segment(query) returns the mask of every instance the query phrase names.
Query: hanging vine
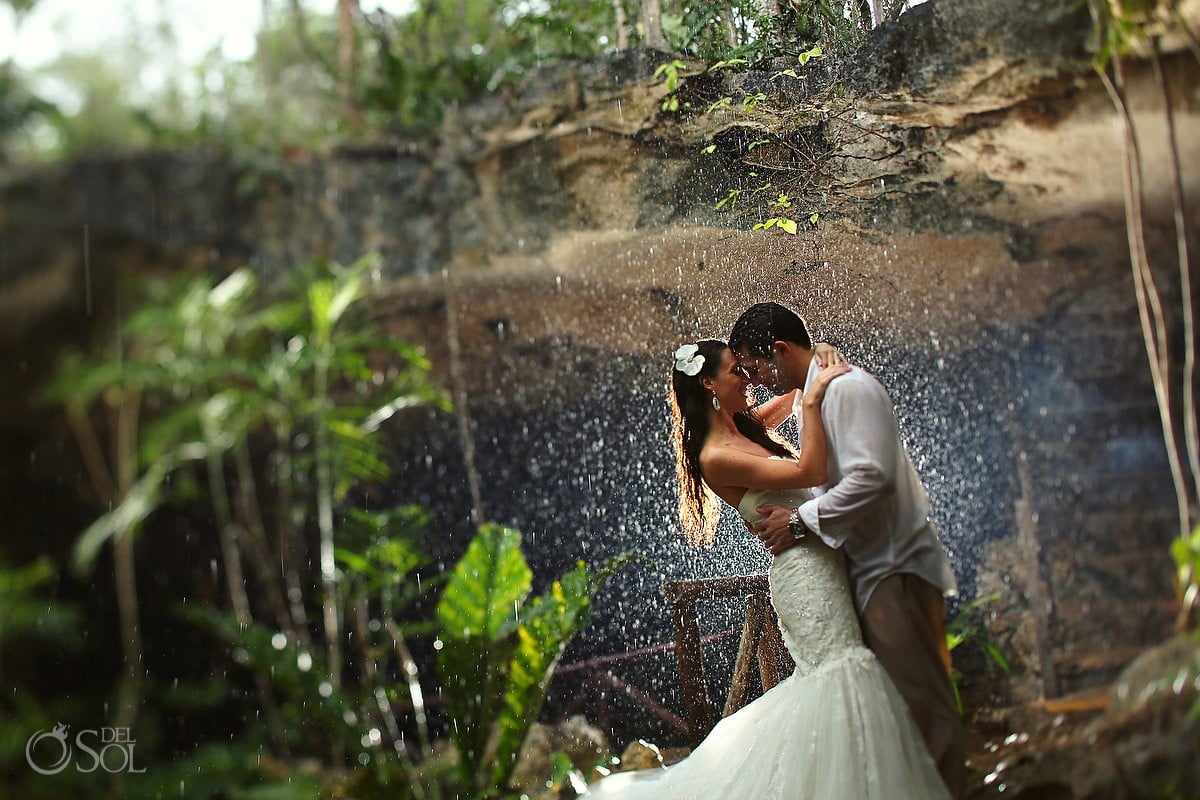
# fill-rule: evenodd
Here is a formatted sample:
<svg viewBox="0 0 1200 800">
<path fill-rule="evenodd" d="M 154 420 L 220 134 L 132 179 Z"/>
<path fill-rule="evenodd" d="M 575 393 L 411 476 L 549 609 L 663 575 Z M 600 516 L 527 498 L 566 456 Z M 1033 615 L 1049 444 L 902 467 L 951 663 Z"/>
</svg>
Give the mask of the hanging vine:
<svg viewBox="0 0 1200 800">
<path fill-rule="evenodd" d="M 1194 298 L 1197 289 L 1190 265 L 1186 204 L 1169 83 L 1161 62 L 1161 40 L 1168 34 L 1180 35 L 1200 65 L 1200 49 L 1174 1 L 1129 3 L 1124 0 L 1087 0 L 1094 24 L 1094 67 L 1111 100 L 1118 117 L 1122 137 L 1123 187 L 1128 244 L 1139 315 L 1177 503 L 1179 541 L 1189 541 L 1200 520 L 1197 504 L 1200 493 L 1200 439 L 1194 393 L 1196 357 Z M 1148 253 L 1144 220 L 1143 169 L 1138 130 L 1128 101 L 1127 60 L 1131 55 L 1150 61 L 1165 120 L 1180 299 L 1178 308 L 1168 308 Z M 1179 562 L 1181 603 L 1179 627 L 1192 629 L 1200 606 L 1196 572 L 1186 560 Z M 1177 312 L 1182 334 L 1182 353 L 1172 354 L 1168 312 Z M 1173 382 L 1174 367 L 1180 366 L 1179 386 Z"/>
</svg>

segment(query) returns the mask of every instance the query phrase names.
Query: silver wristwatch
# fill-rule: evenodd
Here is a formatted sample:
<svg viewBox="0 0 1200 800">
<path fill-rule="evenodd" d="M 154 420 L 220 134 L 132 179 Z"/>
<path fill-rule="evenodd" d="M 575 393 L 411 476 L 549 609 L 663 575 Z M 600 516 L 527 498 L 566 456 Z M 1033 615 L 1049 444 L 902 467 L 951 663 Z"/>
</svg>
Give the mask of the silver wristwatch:
<svg viewBox="0 0 1200 800">
<path fill-rule="evenodd" d="M 798 509 L 792 511 L 789 517 L 788 526 L 789 531 L 797 540 L 801 540 L 805 538 L 807 531 L 807 527 L 802 520 Z"/>
</svg>

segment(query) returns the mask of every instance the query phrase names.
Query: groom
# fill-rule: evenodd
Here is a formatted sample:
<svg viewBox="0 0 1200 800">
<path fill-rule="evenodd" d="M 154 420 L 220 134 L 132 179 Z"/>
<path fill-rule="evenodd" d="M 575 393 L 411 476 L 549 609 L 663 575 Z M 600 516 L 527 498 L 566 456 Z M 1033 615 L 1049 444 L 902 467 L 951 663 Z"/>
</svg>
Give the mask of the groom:
<svg viewBox="0 0 1200 800">
<path fill-rule="evenodd" d="M 944 628 L 945 596 L 957 590 L 949 559 L 928 517 L 931 504 L 902 443 L 890 398 L 875 378 L 857 366 L 829 384 L 821 411 L 828 441 L 828 483 L 814 490 L 814 498 L 795 509 L 779 506 L 760 507 L 767 516 L 753 531 L 775 555 L 806 536 L 818 536 L 832 547 L 844 549 L 865 641 L 894 681 L 908 705 L 952 797 L 963 795 L 965 751 L 964 735 L 949 677 L 950 664 Z M 764 384 L 777 393 L 806 388 L 818 370 L 808 332 L 798 315 L 777 303 L 759 303 L 741 314 L 728 339 L 741 371 L 752 384 Z"/>
</svg>

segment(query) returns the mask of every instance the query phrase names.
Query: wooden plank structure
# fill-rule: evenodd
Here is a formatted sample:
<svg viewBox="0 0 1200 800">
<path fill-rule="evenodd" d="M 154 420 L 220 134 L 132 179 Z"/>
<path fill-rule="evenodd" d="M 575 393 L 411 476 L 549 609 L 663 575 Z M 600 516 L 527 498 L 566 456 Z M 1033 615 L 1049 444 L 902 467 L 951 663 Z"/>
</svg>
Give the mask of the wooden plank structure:
<svg viewBox="0 0 1200 800">
<path fill-rule="evenodd" d="M 676 639 L 676 649 L 690 742 L 694 747 L 704 739 L 715 724 L 708 695 L 701 652 L 701 639 L 697 616 L 698 601 L 742 596 L 746 598 L 746 620 L 740 640 L 729 694 L 721 716 L 726 716 L 741 708 L 748 700 L 751 673 L 756 662 L 764 692 L 780 681 L 780 664 L 789 671 L 794 665 L 783 644 L 769 599 L 768 575 L 758 574 L 704 579 L 669 581 L 664 584 L 663 593 L 672 610 Z"/>
</svg>

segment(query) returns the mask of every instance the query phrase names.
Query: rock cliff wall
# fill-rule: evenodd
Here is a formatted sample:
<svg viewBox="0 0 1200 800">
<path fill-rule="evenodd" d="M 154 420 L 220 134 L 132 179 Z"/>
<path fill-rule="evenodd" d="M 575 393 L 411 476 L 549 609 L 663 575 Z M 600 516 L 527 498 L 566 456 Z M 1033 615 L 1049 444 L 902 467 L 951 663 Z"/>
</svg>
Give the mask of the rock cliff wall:
<svg viewBox="0 0 1200 800">
<path fill-rule="evenodd" d="M 1122 150 L 1111 103 L 1089 65 L 1086 13 L 1064 2 L 931 1 L 881 29 L 852 57 L 708 74 L 694 64 L 680 88 L 681 113 L 661 111 L 665 88 L 651 76 L 666 55 L 640 51 L 545 71 L 520 88 L 451 114 L 437 143 L 358 145 L 253 164 L 205 151 L 96 157 L 8 178 L 0 188 L 0 329 L 11 379 L 34 385 L 62 341 L 111 331 L 116 283 L 123 272 L 252 266 L 270 280 L 314 255 L 349 261 L 370 250 L 381 254 L 382 311 L 395 335 L 425 344 L 466 417 L 487 516 L 517 525 L 535 542 L 534 564 L 543 573 L 633 547 L 655 555 L 660 566 L 615 585 L 596 615 L 609 652 L 659 637 L 666 625 L 656 582 L 671 577 L 761 569 L 763 558 L 733 525 L 716 551 L 690 554 L 672 535 L 672 488 L 662 397 L 670 353 L 682 340 L 725 333 L 742 307 L 766 298 L 796 306 L 817 331 L 886 380 L 934 505 L 966 597 L 999 593 L 989 606 L 991 633 L 1015 663 L 1005 690 L 1018 699 L 1060 694 L 1108 680 L 1143 647 L 1168 635 L 1173 605 L 1169 554 L 1174 507 L 1130 276 L 1121 181 Z M 395 430 L 396 496 L 433 505 L 450 553 L 463 541 L 470 505 L 459 418 L 417 414 Z M 1146 167 L 1146 230 L 1164 285 L 1177 296 L 1164 107 L 1148 66 L 1136 63 L 1127 78 Z M 1196 61 L 1185 51 L 1165 57 L 1187 197 L 1200 201 L 1200 96 Z M 751 230 L 754 204 L 715 210 L 730 189 L 751 185 L 759 168 L 785 183 L 803 224 L 798 234 Z M 9 448 L 66 454 L 29 430 L 47 419 L 18 395 L 5 401 Z M 763 94 L 754 113 L 702 112 L 718 100 Z M 50 478 L 13 465 L 10 476 L 25 487 Z"/>
</svg>

